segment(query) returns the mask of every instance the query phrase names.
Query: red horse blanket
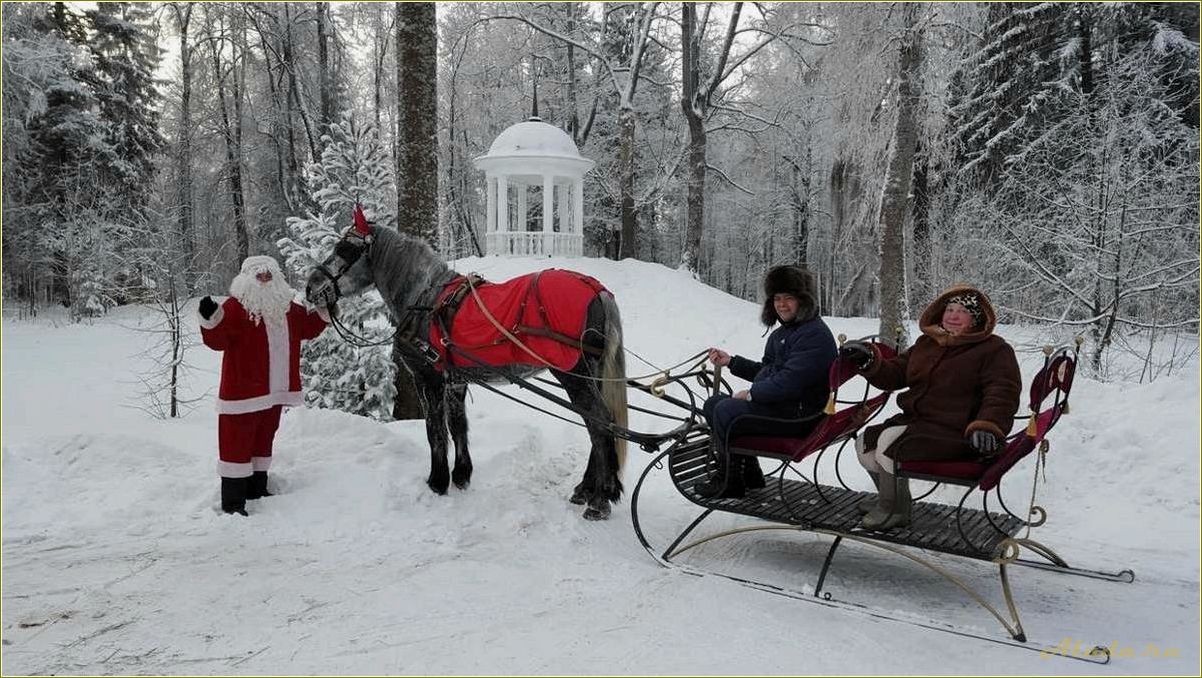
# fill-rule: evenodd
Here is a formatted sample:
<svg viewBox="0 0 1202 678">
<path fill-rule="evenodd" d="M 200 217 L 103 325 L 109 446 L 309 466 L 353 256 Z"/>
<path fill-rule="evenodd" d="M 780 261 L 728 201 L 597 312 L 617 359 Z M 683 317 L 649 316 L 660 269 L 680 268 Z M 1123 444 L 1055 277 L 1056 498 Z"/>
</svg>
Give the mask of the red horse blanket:
<svg viewBox="0 0 1202 678">
<path fill-rule="evenodd" d="M 437 321 L 431 323 L 430 344 L 441 354 L 437 367 L 442 370 L 447 365 L 467 367 L 483 363 L 491 366 L 514 365 L 547 366 L 503 335 L 480 307 L 480 301 L 496 321 L 536 354 L 559 370 L 569 371 L 581 358 L 581 349 L 579 343 L 584 331 L 588 306 L 599 293 L 611 294 L 600 282 L 584 274 L 564 269 L 547 269 L 499 283 L 475 282 L 475 296 L 466 287 L 466 279 L 463 275 L 451 281 L 438 295 L 435 305 L 435 315 L 450 319 L 450 340 L 461 354 L 449 353 L 443 343 L 443 329 Z M 461 300 L 456 310 L 453 302 L 457 296 Z"/>
</svg>

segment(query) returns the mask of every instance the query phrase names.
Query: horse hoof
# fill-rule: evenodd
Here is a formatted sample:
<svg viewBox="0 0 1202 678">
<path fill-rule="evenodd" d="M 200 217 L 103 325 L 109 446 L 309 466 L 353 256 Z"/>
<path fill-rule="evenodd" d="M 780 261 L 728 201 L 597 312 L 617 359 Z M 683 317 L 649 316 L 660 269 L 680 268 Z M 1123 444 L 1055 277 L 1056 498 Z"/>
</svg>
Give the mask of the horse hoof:
<svg viewBox="0 0 1202 678">
<path fill-rule="evenodd" d="M 576 505 L 585 505 L 591 498 L 591 493 L 583 489 L 582 485 L 578 485 L 573 491 L 569 499 L 569 503 Z"/>
<path fill-rule="evenodd" d="M 462 472 L 456 470 L 452 472 L 452 481 L 456 488 L 463 490 L 469 486 L 471 473 L 470 471 Z"/>
<path fill-rule="evenodd" d="M 446 495 L 448 487 L 445 481 L 441 483 L 436 483 L 431 481 L 427 481 L 428 487 L 435 493 L 439 495 Z"/>
<path fill-rule="evenodd" d="M 583 512 L 583 516 L 586 520 L 595 521 L 604 520 L 608 518 L 610 514 L 610 510 L 608 506 L 603 509 L 599 509 L 595 507 L 591 506 Z"/>
</svg>

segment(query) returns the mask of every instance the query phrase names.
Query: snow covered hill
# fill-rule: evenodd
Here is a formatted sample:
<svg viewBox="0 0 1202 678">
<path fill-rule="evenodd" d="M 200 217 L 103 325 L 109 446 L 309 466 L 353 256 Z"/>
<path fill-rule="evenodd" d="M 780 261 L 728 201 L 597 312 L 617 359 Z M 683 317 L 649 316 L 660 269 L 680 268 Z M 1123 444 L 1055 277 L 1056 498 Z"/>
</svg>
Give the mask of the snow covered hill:
<svg viewBox="0 0 1202 678">
<path fill-rule="evenodd" d="M 249 519 L 219 513 L 213 399 L 220 356 L 201 346 L 187 356 L 201 374 L 193 390 L 211 393 L 201 407 L 183 420 L 159 421 L 132 407 L 146 337 L 135 330 L 154 320 L 144 309 L 124 308 L 90 325 L 3 321 L 3 674 L 964 674 L 1193 674 L 1199 669 L 1199 396 L 1197 370 L 1145 385 L 1078 380 L 1071 414 L 1057 427 L 1040 496 L 1051 517 L 1039 536 L 1076 566 L 1137 572 L 1135 584 L 1101 582 L 1024 569 L 1010 576 L 1032 642 L 1114 646 L 1117 657 L 1105 668 L 767 595 L 718 577 L 696 577 L 659 567 L 634 539 L 627 502 L 606 523 L 586 523 L 566 498 L 584 470 L 588 444 L 583 430 L 474 388 L 468 403 L 476 472 L 470 489 L 435 497 L 424 485 L 429 457 L 421 422 L 382 424 L 334 411 L 295 410 L 284 415 L 272 476 L 280 494 L 251 503 Z M 629 348 L 652 365 L 672 364 L 712 344 L 755 356 L 762 349 L 757 306 L 701 285 L 682 273 L 639 261 L 481 259 L 460 260 L 456 268 L 497 280 L 548 266 L 571 267 L 596 277 L 617 293 Z M 1001 636 L 1001 629 L 945 581 L 902 558 L 850 544 L 841 550 L 826 587 L 835 597 Z M 813 534 L 767 531 L 716 542 L 689 554 L 687 563 L 797 588 L 812 584 L 830 540 Z M 658 475 L 645 490 L 650 538 L 665 541 L 697 512 Z M 1001 601 L 992 566 L 936 556 L 936 560 Z M 1035 331 L 1004 326 L 999 332 L 1017 345 L 1028 378 L 1040 364 Z M 853 337 L 875 332 L 876 320 L 834 318 L 832 328 Z M 632 446 L 625 474 L 628 493 L 650 457 Z M 1031 471 L 1026 465 L 1009 486 L 1018 505 L 1027 501 Z M 634 429 L 663 430 L 664 420 L 634 414 Z M 845 459 L 844 476 L 862 481 L 853 459 Z M 631 356 L 630 374 L 655 371 Z"/>
</svg>

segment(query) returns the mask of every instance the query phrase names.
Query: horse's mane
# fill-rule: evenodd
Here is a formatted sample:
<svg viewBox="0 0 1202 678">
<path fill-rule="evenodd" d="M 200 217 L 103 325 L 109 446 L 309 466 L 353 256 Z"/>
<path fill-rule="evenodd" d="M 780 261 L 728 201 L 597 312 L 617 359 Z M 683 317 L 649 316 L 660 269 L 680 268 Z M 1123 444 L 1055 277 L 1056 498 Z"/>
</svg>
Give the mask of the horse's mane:
<svg viewBox="0 0 1202 678">
<path fill-rule="evenodd" d="M 387 227 L 376 226 L 373 233 L 374 240 L 371 252 L 371 267 L 377 289 L 398 320 L 405 317 L 411 307 L 431 307 L 437 294 L 456 274 L 433 250 L 425 241 Z"/>
</svg>

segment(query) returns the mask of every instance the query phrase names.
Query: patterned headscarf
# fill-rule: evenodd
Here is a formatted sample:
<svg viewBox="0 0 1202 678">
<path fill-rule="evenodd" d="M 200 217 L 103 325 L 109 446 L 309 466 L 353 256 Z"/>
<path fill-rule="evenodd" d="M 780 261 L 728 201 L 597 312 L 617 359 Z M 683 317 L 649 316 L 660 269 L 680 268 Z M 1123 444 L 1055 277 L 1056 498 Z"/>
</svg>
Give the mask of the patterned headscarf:
<svg viewBox="0 0 1202 678">
<path fill-rule="evenodd" d="M 970 292 L 966 292 L 947 298 L 945 306 L 955 303 L 964 307 L 971 315 L 975 325 L 981 325 L 983 321 L 984 317 L 980 299 L 976 293 Z"/>
</svg>

